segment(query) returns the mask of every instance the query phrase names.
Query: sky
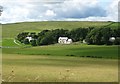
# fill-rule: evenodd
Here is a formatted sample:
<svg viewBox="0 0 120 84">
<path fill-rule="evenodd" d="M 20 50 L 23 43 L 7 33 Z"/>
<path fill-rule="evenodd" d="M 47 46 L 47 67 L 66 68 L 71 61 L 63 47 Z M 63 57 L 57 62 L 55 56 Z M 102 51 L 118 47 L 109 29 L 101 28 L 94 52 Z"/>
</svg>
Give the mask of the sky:
<svg viewBox="0 0 120 84">
<path fill-rule="evenodd" d="M 28 21 L 118 21 L 118 3 L 120 0 L 22 0 L 3 0 L 0 2 L 0 6 L 4 7 L 3 8 L 3 11 L 0 17 L 0 23 L 6 24 L 7 23 L 25 22 Z"/>
</svg>

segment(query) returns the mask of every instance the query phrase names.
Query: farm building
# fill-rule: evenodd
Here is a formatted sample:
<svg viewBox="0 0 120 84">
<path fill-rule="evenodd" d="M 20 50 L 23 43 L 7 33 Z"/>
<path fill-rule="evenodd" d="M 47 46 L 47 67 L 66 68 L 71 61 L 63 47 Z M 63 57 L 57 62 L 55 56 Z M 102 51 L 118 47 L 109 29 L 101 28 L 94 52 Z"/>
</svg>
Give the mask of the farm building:
<svg viewBox="0 0 120 84">
<path fill-rule="evenodd" d="M 85 45 L 87 43 L 84 39 L 83 42 Z"/>
<path fill-rule="evenodd" d="M 72 43 L 72 39 L 70 39 L 67 37 L 59 37 L 58 39 L 58 43 L 63 44 L 71 44 Z"/>
<path fill-rule="evenodd" d="M 31 40 L 35 40 L 31 37 L 27 37 L 25 38 L 29 40 L 30 43 Z"/>
<path fill-rule="evenodd" d="M 113 42 L 117 39 L 114 37 L 110 37 L 109 40 L 111 42 Z"/>
</svg>

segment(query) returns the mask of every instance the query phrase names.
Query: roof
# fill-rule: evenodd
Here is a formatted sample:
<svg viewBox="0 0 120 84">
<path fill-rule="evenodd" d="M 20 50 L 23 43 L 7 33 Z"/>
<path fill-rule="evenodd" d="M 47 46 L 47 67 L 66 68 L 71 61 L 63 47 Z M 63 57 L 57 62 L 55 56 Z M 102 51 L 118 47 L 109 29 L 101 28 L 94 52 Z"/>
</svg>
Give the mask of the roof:
<svg viewBox="0 0 120 84">
<path fill-rule="evenodd" d="M 67 37 L 59 37 L 59 39 L 62 39 L 67 40 L 69 38 Z"/>
</svg>

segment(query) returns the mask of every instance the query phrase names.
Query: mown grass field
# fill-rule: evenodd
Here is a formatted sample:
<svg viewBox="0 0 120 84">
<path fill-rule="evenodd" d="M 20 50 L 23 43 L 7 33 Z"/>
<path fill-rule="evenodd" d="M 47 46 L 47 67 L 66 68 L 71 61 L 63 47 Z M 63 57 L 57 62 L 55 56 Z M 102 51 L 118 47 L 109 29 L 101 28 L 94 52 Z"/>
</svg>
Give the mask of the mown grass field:
<svg viewBox="0 0 120 84">
<path fill-rule="evenodd" d="M 14 39 L 10 38 L 12 39 L 2 39 L 2 46 L 12 46 L 10 47 L 14 46 L 18 46 L 18 45 L 14 43 Z"/>
<path fill-rule="evenodd" d="M 105 46 L 89 45 L 81 45 L 83 44 L 79 45 L 81 44 L 76 45 L 72 44 L 70 45 L 55 45 L 45 46 L 25 48 L 24 47 L 22 48 L 10 48 L 12 49 L 8 48 L 3 48 L 2 51 L 3 49 L 3 53 L 10 54 L 19 54 L 23 55 L 21 54 L 28 55 L 46 55 L 50 56 L 48 55 L 53 56 L 72 56 L 79 57 L 83 57 L 98 58 L 96 57 L 101 58 L 117 59 L 118 57 L 118 47 L 116 46 Z"/>
<path fill-rule="evenodd" d="M 4 38 L 6 39 L 2 39 L 2 46 L 5 47 L 22 47 L 26 45 L 24 44 L 23 44 L 13 38 Z M 16 43 L 15 44 L 15 42 L 16 42 Z"/>
<path fill-rule="evenodd" d="M 37 32 L 38 32 L 45 29 L 61 29 L 61 28 L 70 30 L 75 28 L 84 27 L 97 27 L 110 26 L 113 28 L 117 28 L 118 23 L 108 22 L 66 22 L 62 21 L 60 22 L 28 22 L 20 23 L 8 24 L 4 24 L 2 28 L 2 47 L 3 45 L 2 52 L 2 57 L 3 61 L 2 66 L 3 76 L 2 74 L 3 80 L 3 81 L 12 82 L 118 82 L 118 59 L 117 61 L 118 55 L 118 46 L 112 45 L 114 46 L 98 45 L 91 45 L 76 43 L 74 43 L 70 45 L 62 45 L 58 44 L 46 46 L 32 47 L 28 45 L 24 45 L 18 42 L 20 45 L 15 44 L 14 41 L 15 36 L 19 33 L 24 31 Z"/>
</svg>

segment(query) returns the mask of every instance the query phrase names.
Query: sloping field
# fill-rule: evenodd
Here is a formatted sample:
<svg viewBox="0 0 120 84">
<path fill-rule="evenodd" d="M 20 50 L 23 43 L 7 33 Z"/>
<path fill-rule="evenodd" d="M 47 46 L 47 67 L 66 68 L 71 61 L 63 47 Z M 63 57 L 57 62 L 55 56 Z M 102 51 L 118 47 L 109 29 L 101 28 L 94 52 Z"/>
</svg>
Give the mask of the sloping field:
<svg viewBox="0 0 120 84">
<path fill-rule="evenodd" d="M 2 39 L 2 46 L 5 47 L 14 47 L 12 48 L 17 47 L 23 47 L 28 45 L 26 45 L 21 43 L 13 38 L 9 38 L 5 39 Z"/>
<path fill-rule="evenodd" d="M 118 82 L 118 59 L 117 61 L 118 55 L 118 46 L 112 45 L 114 46 L 99 45 L 101 46 L 95 45 L 89 45 L 77 43 L 78 44 L 74 43 L 70 45 L 62 45 L 58 44 L 45 46 L 31 47 L 28 44 L 27 46 L 22 44 L 20 44 L 20 48 L 14 41 L 15 36 L 19 33 L 25 31 L 34 32 L 38 32 L 45 29 L 68 29 L 70 30 L 75 28 L 84 27 L 84 28 L 89 27 L 107 27 L 118 28 L 118 23 L 108 22 L 67 22 L 63 21 L 59 22 L 53 22 L 49 21 L 51 22 L 27 22 L 11 24 L 7 24 L 3 25 L 2 30 L 3 39 L 2 46 L 10 46 L 7 48 L 2 47 L 2 54 L 3 52 L 2 59 L 3 57 L 2 63 L 3 61 L 2 73 L 3 81 L 12 82 Z M 17 45 L 17 48 L 13 48 L 16 47 Z"/>
<path fill-rule="evenodd" d="M 111 26 L 108 24 L 114 23 L 112 24 L 113 26 L 111 27 L 116 28 L 117 26 L 116 27 L 117 23 L 109 22 L 86 22 L 82 21 L 84 22 L 74 21 L 75 22 L 71 21 L 70 22 L 62 21 L 48 21 L 46 22 L 26 22 L 20 23 L 6 24 L 2 25 L 2 34 L 3 38 L 15 38 L 16 35 L 21 32 L 27 31 L 34 32 L 38 32 L 42 30 L 49 29 L 49 30 L 54 29 L 67 29 L 71 30 L 71 29 L 83 27 L 83 28 L 94 27 L 102 27 L 108 25 L 106 26 Z"/>
</svg>

